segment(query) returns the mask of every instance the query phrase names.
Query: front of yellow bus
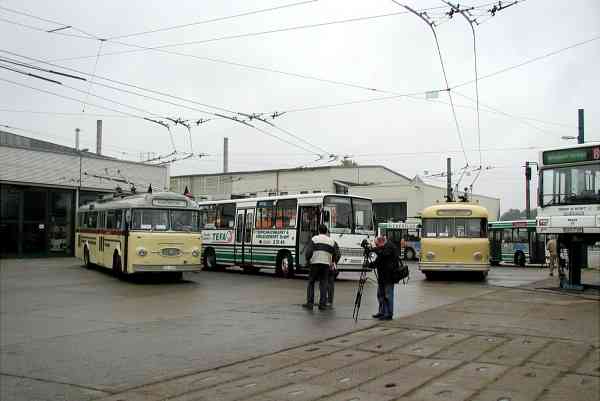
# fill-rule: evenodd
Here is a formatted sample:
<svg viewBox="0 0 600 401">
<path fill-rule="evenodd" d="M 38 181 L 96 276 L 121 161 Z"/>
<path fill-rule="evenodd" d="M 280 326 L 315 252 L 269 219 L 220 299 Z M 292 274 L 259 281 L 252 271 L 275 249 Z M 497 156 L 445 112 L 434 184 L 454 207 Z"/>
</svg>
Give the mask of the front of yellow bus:
<svg viewBox="0 0 600 401">
<path fill-rule="evenodd" d="M 421 249 L 419 268 L 428 278 L 437 272 L 476 272 L 481 278 L 485 278 L 489 270 L 489 240 L 487 234 L 487 227 L 488 211 L 483 207 L 475 204 L 454 202 L 452 203 L 443 203 L 426 208 L 422 213 L 422 226 Z"/>
<path fill-rule="evenodd" d="M 199 213 L 196 203 L 182 195 L 171 193 L 160 193 L 155 195 L 148 195 L 146 204 L 135 207 L 128 211 L 128 227 L 126 264 L 128 273 L 155 272 L 169 272 L 178 273 L 196 271 L 200 271 L 202 267 L 201 258 L 202 241 L 199 226 Z"/>
</svg>

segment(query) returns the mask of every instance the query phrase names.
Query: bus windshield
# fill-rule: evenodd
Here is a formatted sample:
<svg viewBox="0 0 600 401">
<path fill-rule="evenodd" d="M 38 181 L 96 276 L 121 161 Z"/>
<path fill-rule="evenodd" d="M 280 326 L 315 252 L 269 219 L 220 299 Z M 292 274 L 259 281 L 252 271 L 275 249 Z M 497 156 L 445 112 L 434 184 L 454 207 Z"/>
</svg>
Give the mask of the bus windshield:
<svg viewBox="0 0 600 401">
<path fill-rule="evenodd" d="M 176 210 L 154 209 L 134 209 L 132 215 L 132 230 L 139 230 L 166 231 L 168 230 L 186 232 L 199 231 L 198 220 L 198 212 L 190 210 Z"/>
<path fill-rule="evenodd" d="M 542 176 L 541 201 L 541 206 L 594 203 L 600 202 L 600 165 L 594 164 L 592 165 L 585 165 L 547 169 L 543 170 Z"/>
<path fill-rule="evenodd" d="M 429 218 L 423 219 L 422 238 L 447 238 L 451 237 L 460 238 L 485 238 L 487 235 L 487 219 L 477 218 Z"/>
<path fill-rule="evenodd" d="M 189 210 L 171 210 L 171 229 L 174 231 L 196 232 L 199 231 L 198 226 L 198 212 Z"/>
<path fill-rule="evenodd" d="M 373 218 L 372 205 L 371 201 L 363 199 L 352 199 L 353 204 L 355 221 L 355 229 L 357 233 L 362 233 L 369 232 L 373 231 Z"/>
<path fill-rule="evenodd" d="M 330 213 L 329 219 L 330 223 L 329 229 L 333 233 L 350 233 L 352 232 L 362 234 L 374 231 L 373 220 L 372 204 L 371 200 L 353 198 L 338 196 L 327 196 L 324 200 L 324 206 Z"/>
</svg>

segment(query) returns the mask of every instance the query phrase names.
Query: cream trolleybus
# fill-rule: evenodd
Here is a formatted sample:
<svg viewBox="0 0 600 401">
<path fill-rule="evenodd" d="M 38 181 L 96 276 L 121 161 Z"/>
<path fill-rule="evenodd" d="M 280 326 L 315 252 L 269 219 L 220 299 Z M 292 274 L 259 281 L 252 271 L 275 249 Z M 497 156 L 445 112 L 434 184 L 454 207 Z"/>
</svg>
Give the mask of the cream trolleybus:
<svg viewBox="0 0 600 401">
<path fill-rule="evenodd" d="M 419 268 L 429 279 L 437 272 L 473 272 L 482 278 L 486 277 L 489 270 L 489 242 L 487 233 L 488 221 L 488 211 L 483 207 L 475 204 L 458 202 L 442 203 L 425 208 L 422 213 L 421 252 L 419 263 Z"/>
<path fill-rule="evenodd" d="M 338 243 L 342 256 L 338 265 L 338 271 L 361 271 L 363 261 L 363 250 L 360 243 L 365 239 L 373 240 L 374 230 L 372 200 L 348 195 L 318 193 L 229 200 L 199 203 L 200 213 L 200 226 L 202 231 L 204 263 L 208 269 L 237 265 L 248 271 L 256 271 L 263 268 L 272 269 L 280 276 L 292 278 L 296 272 L 307 272 L 307 261 L 305 257 L 305 249 L 311 239 L 318 231 L 319 224 L 323 223 L 329 228 L 330 236 Z"/>
<path fill-rule="evenodd" d="M 86 266 L 92 264 L 111 269 L 120 277 L 130 274 L 146 272 L 164 272 L 180 279 L 183 272 L 201 270 L 201 238 L 198 221 L 199 213 L 195 202 L 182 195 L 169 192 L 139 194 L 122 197 L 113 197 L 84 205 L 78 211 L 78 226 L 76 230 L 76 256 L 82 259 Z"/>
</svg>

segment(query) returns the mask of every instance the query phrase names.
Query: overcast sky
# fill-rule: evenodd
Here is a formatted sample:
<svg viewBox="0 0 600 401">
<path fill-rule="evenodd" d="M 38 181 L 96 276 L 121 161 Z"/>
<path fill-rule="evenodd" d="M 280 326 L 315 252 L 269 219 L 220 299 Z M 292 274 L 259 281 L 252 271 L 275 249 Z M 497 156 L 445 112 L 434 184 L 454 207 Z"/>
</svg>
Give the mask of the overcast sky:
<svg viewBox="0 0 600 401">
<path fill-rule="evenodd" d="M 61 86 L 0 68 L 0 124 L 24 130 L 1 129 L 74 147 L 74 128 L 81 128 L 82 146 L 95 150 L 96 119 L 104 119 L 104 154 L 138 161 L 141 153 L 169 154 L 174 150 L 167 129 L 140 117 L 164 121 L 168 118 L 189 120 L 212 119 L 191 129 L 193 152 L 209 154 L 172 164 L 171 175 L 221 172 L 223 136 L 230 137 L 230 171 L 327 165 L 313 154 L 325 152 L 351 156 L 360 164 L 382 164 L 410 177 L 441 172 L 449 155 L 457 169 L 466 164 L 446 92 L 428 101 L 424 92 L 446 88 L 432 32 L 421 19 L 410 13 L 234 38 L 226 37 L 407 11 L 389 0 L 342 0 L 170 1 L 149 0 L 100 2 L 8 0 L 0 2 L 0 49 L 84 72 L 150 89 L 176 95 L 179 99 L 143 92 L 171 104 L 64 77 L 42 73 L 65 84 Z M 486 169 L 474 186 L 474 192 L 501 198 L 502 211 L 512 207 L 524 208 L 523 162 L 538 160 L 538 148 L 567 144 L 562 135 L 577 135 L 577 108 L 586 109 L 586 141 L 599 141 L 600 40 L 596 40 L 479 81 L 482 163 Z M 476 27 L 479 78 L 574 44 L 600 37 L 600 3 L 596 0 L 574 0 L 569 2 L 525 0 L 490 17 L 491 1 L 460 1 L 461 7 L 477 6 L 473 13 L 481 24 Z M 443 15 L 450 7 L 430 9 L 427 14 L 438 23 L 437 32 L 450 87 L 474 79 L 472 33 L 466 20 L 460 16 L 449 19 Z M 475 87 L 472 83 L 452 90 L 464 146 L 471 167 L 480 166 L 475 107 Z M 305 142 L 261 122 L 251 121 L 259 129 L 298 145 L 293 146 L 237 122 L 202 113 L 206 111 L 227 115 L 290 111 L 269 121 Z M 83 37 L 87 33 L 105 39 L 287 5 L 275 10 L 179 28 L 103 41 Z M 172 127 L 175 148 L 182 154 L 191 150 L 187 128 Z M 406 5 L 419 10 L 445 5 L 439 1 L 407 0 Z M 62 26 L 12 12 L 8 8 L 74 27 L 54 34 L 44 32 Z M 113 109 L 107 110 L 75 101 L 2 81 L 6 80 Z M 415 95 L 332 107 L 323 106 L 391 96 L 396 93 Z M 165 47 L 160 51 L 126 47 L 115 40 L 147 48 L 189 42 L 204 42 Z M 139 89 L 99 80 L 103 84 L 141 93 Z M 0 57 L 27 60 L 2 52 Z M 461 186 L 470 184 L 474 175 L 465 178 Z"/>
</svg>

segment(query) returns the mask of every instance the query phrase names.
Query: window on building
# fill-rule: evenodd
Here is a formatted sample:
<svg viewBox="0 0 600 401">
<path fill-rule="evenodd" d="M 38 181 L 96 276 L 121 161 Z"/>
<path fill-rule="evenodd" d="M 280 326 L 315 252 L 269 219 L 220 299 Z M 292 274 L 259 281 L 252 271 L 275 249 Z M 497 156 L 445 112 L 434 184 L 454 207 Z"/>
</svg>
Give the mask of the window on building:
<svg viewBox="0 0 600 401">
<path fill-rule="evenodd" d="M 405 221 L 407 217 L 407 206 L 406 202 L 385 202 L 381 203 L 373 203 L 373 209 L 377 223 L 388 222 L 394 222 Z"/>
<path fill-rule="evenodd" d="M 348 187 L 344 185 L 339 184 L 335 183 L 337 184 L 334 184 L 335 192 L 337 194 L 348 194 Z"/>
</svg>

